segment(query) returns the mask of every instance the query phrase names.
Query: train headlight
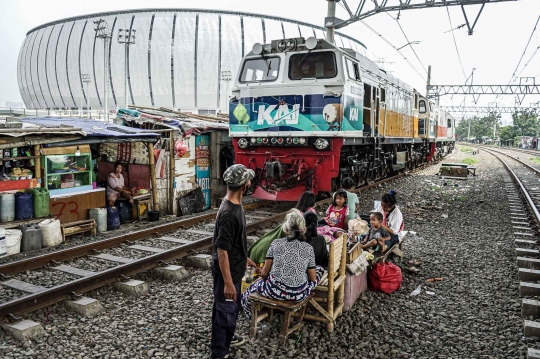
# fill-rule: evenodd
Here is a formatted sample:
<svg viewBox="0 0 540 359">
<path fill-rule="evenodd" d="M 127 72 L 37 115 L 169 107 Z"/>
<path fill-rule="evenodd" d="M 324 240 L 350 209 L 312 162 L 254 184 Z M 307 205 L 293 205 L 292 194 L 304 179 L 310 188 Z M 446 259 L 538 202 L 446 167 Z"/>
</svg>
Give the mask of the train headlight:
<svg viewBox="0 0 540 359">
<path fill-rule="evenodd" d="M 268 144 L 269 141 L 267 137 L 266 137 L 262 139 L 263 144 Z"/>
<path fill-rule="evenodd" d="M 257 140 L 256 138 L 251 138 L 250 141 L 252 145 L 256 144 Z"/>
<path fill-rule="evenodd" d="M 304 138 L 299 138 L 299 144 L 304 145 L 306 143 L 306 139 Z"/>
<path fill-rule="evenodd" d="M 238 146 L 243 149 L 247 148 L 249 144 L 248 140 L 244 138 L 240 138 L 238 141 Z"/>
<path fill-rule="evenodd" d="M 276 139 L 275 137 L 271 139 L 271 143 L 274 144 L 278 143 L 277 142 L 277 137 Z"/>
<path fill-rule="evenodd" d="M 276 141 L 278 141 L 278 144 L 283 144 L 284 143 L 284 139 L 282 138 L 280 138 Z"/>
<path fill-rule="evenodd" d="M 323 138 L 320 138 L 315 141 L 314 145 L 318 150 L 322 150 L 326 149 L 329 145 L 329 141 Z"/>
<path fill-rule="evenodd" d="M 293 139 L 289 137 L 286 139 L 287 144 L 292 144 L 293 143 Z"/>
<path fill-rule="evenodd" d="M 263 139 L 259 137 L 258 139 L 257 137 L 257 143 L 259 143 L 259 144 L 263 142 Z"/>
<path fill-rule="evenodd" d="M 292 144 L 296 144 L 295 145 L 299 143 L 299 139 L 297 138 L 293 138 L 292 142 L 294 143 Z"/>
</svg>

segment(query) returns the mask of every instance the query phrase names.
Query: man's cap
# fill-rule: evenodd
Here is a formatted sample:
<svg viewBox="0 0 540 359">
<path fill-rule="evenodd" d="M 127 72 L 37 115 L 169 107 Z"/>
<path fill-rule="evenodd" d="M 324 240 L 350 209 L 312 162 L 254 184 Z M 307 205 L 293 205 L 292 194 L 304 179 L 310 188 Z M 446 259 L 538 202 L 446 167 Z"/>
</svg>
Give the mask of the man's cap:
<svg viewBox="0 0 540 359">
<path fill-rule="evenodd" d="M 236 164 L 229 167 L 224 173 L 223 178 L 225 182 L 229 185 L 234 187 L 238 187 L 242 186 L 247 183 L 247 181 L 255 177 L 255 173 L 252 169 L 247 169 L 244 165 L 240 164 Z"/>
</svg>

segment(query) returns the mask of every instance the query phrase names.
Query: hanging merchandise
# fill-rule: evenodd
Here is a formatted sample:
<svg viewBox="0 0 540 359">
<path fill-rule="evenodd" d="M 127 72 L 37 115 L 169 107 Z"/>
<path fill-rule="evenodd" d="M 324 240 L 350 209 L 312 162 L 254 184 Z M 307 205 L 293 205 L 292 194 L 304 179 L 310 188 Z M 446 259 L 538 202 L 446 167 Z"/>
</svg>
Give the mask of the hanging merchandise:
<svg viewBox="0 0 540 359">
<path fill-rule="evenodd" d="M 178 157 L 182 157 L 187 153 L 188 149 L 187 145 L 181 140 L 183 139 L 179 139 L 176 141 L 175 148 L 176 154 Z"/>
</svg>

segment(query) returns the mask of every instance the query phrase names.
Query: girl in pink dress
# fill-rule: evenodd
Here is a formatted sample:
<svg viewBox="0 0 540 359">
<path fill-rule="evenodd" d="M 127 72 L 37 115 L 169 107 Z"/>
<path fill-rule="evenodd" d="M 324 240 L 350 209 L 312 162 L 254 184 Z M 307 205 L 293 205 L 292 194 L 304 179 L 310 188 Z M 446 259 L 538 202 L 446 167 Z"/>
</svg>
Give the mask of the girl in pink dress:
<svg viewBox="0 0 540 359">
<path fill-rule="evenodd" d="M 335 238 L 336 236 L 346 232 L 346 220 L 349 214 L 349 209 L 347 205 L 347 194 L 344 190 L 340 189 L 334 193 L 333 203 L 328 208 L 326 212 L 326 217 L 319 221 L 318 233 L 322 235 L 331 236 Z"/>
</svg>

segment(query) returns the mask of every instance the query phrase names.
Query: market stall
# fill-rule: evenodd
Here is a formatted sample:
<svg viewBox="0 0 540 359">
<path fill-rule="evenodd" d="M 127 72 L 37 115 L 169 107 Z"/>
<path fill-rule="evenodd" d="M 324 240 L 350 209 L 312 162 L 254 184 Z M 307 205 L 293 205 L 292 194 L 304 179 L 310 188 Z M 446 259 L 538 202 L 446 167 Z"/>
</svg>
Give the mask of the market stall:
<svg viewBox="0 0 540 359">
<path fill-rule="evenodd" d="M 113 164 L 117 158 L 100 161 L 99 155 L 101 146 L 108 145 L 128 147 L 132 145 L 139 145 L 149 149 L 132 158 L 137 164 L 126 161 L 120 161 L 132 173 L 138 177 L 139 186 L 151 191 L 154 208 L 159 209 L 159 199 L 153 176 L 153 160 L 143 164 L 142 156 L 150 159 L 149 153 L 153 153 L 153 145 L 161 136 L 157 133 L 130 128 L 88 119 L 68 118 L 48 118 L 26 119 L 22 121 L 47 129 L 62 128 L 79 128 L 84 135 L 77 139 L 65 141 L 56 141 L 50 144 L 43 144 L 40 149 L 41 154 L 42 184 L 50 193 L 50 212 L 63 223 L 73 222 L 88 219 L 89 209 L 106 207 L 106 177 L 100 181 L 98 173 L 105 171 L 107 175 L 112 172 Z M 137 187 L 135 182 L 130 182 L 128 175 L 126 185 Z M 128 168 L 133 164 L 141 167 L 137 168 Z"/>
</svg>

